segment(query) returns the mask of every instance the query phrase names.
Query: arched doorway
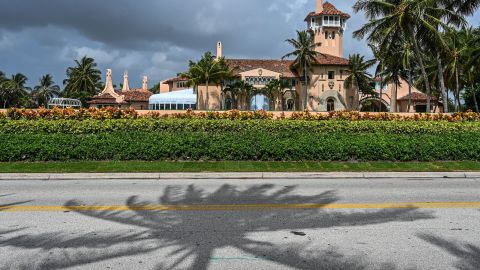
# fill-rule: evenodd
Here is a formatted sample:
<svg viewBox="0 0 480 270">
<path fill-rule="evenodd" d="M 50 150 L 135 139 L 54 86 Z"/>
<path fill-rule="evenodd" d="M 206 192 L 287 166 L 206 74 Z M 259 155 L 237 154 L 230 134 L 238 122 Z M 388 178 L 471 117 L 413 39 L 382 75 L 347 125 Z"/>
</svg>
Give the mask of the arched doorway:
<svg viewBox="0 0 480 270">
<path fill-rule="evenodd" d="M 286 102 L 286 110 L 289 111 L 294 111 L 295 109 L 295 101 L 292 99 L 288 99 Z"/>
<path fill-rule="evenodd" d="M 269 100 L 267 96 L 263 94 L 257 94 L 251 98 L 251 107 L 250 109 L 254 111 L 262 110 L 262 109 L 266 111 L 270 110 L 270 104 Z"/>
<path fill-rule="evenodd" d="M 233 100 L 231 98 L 227 98 L 225 101 L 225 110 L 232 110 L 233 108 Z"/>
<path fill-rule="evenodd" d="M 335 111 L 335 99 L 333 98 L 328 98 L 327 101 L 327 111 L 330 112 Z"/>
</svg>

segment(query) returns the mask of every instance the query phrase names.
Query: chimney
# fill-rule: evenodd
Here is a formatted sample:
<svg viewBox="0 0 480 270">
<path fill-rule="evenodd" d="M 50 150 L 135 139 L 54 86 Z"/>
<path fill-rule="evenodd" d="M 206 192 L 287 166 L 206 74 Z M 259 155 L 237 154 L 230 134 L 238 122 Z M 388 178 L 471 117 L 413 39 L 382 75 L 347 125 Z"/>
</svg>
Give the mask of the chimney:
<svg viewBox="0 0 480 270">
<path fill-rule="evenodd" d="M 143 77 L 143 82 L 142 89 L 148 91 L 148 77 L 146 76 Z"/>
<path fill-rule="evenodd" d="M 216 56 L 218 60 L 219 59 L 221 58 L 223 53 L 222 42 L 218 41 L 217 44 L 217 52 Z"/>
<path fill-rule="evenodd" d="M 316 0 L 316 13 L 320 13 L 323 12 L 323 7 L 324 1 L 322 0 Z"/>
<path fill-rule="evenodd" d="M 107 69 L 105 85 L 103 92 L 108 92 L 112 93 L 116 92 L 114 90 L 112 79 L 112 71 L 111 69 Z"/>
<path fill-rule="evenodd" d="M 126 69 L 124 72 L 124 79 L 123 83 L 122 92 L 126 92 L 130 91 L 128 77 L 128 72 Z"/>
</svg>

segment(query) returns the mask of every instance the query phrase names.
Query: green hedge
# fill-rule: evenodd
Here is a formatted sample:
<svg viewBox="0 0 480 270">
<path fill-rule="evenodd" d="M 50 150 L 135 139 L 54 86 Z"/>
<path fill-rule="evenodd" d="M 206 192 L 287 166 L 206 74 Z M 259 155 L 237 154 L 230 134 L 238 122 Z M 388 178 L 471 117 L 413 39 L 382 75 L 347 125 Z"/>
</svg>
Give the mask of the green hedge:
<svg viewBox="0 0 480 270">
<path fill-rule="evenodd" d="M 44 121 L 4 121 L 0 123 L 0 161 L 11 161 L 120 160 L 281 160 L 298 161 L 303 160 L 346 161 L 350 160 L 371 161 L 377 160 L 410 161 L 480 160 L 480 123 L 417 122 L 352 122 L 334 121 L 316 122 L 294 121 L 268 121 L 192 120 L 169 119 L 164 120 L 141 119 L 137 120 L 76 121 L 72 120 Z"/>
</svg>

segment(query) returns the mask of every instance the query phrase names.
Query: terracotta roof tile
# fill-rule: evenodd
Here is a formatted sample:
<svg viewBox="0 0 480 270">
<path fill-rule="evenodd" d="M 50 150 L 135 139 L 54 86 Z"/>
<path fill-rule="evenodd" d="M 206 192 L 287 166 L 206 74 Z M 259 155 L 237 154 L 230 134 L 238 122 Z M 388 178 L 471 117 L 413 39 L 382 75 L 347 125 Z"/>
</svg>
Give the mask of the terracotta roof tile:
<svg viewBox="0 0 480 270">
<path fill-rule="evenodd" d="M 349 64 L 349 60 L 345 58 L 335 56 L 327 54 L 320 54 L 317 58 L 318 63 L 321 65 L 347 65 Z"/>
<path fill-rule="evenodd" d="M 117 102 L 115 97 L 114 97 L 109 93 L 104 93 L 102 94 L 101 94 L 94 96 L 92 100 L 87 103 L 91 104 L 122 104 Z"/>
<path fill-rule="evenodd" d="M 299 77 L 298 73 L 292 68 L 293 60 L 270 60 L 248 59 L 226 59 L 231 67 L 236 69 L 237 73 L 241 73 L 247 71 L 260 68 L 270 70 L 274 72 L 280 73 L 283 77 L 288 78 L 292 78 Z M 348 65 L 349 60 L 341 57 L 338 57 L 326 54 L 320 54 L 317 59 L 319 65 Z"/>
<path fill-rule="evenodd" d="M 153 95 L 150 91 L 141 89 L 136 89 L 129 91 L 122 94 L 125 96 L 125 101 L 130 102 L 148 102 L 151 95 Z"/>
<path fill-rule="evenodd" d="M 176 78 L 172 78 L 164 81 L 163 84 L 167 84 L 177 82 L 184 81 L 188 81 L 184 78 L 180 77 L 174 77 Z"/>
<path fill-rule="evenodd" d="M 306 22 L 310 17 L 315 17 L 323 15 L 338 15 L 342 17 L 347 19 L 350 18 L 350 15 L 339 10 L 332 4 L 328 2 L 325 2 L 323 5 L 323 11 L 319 13 L 313 12 L 309 13 L 305 19 Z"/>
<path fill-rule="evenodd" d="M 294 61 L 288 60 L 272 60 L 250 59 L 226 59 L 231 68 L 235 68 L 237 73 L 241 73 L 247 71 L 260 68 L 269 70 L 275 72 L 280 73 L 284 77 L 291 78 L 298 77 L 296 72 L 291 70 L 291 66 Z"/>
<path fill-rule="evenodd" d="M 412 100 L 417 101 L 426 101 L 427 99 L 427 95 L 423 93 L 417 92 L 412 92 Z M 409 96 L 407 93 L 407 95 L 400 98 L 397 99 L 401 101 L 405 100 L 409 100 Z M 431 99 L 432 101 L 436 101 L 437 99 L 436 97 L 432 96 Z"/>
</svg>

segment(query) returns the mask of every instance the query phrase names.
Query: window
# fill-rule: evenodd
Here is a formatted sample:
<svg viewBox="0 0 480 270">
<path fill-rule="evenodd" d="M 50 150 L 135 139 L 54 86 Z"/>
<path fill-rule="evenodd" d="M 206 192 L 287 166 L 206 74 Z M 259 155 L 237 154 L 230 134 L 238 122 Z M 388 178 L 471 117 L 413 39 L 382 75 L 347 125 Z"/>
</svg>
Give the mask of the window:
<svg viewBox="0 0 480 270">
<path fill-rule="evenodd" d="M 426 113 L 427 111 L 427 106 L 425 105 L 416 105 L 415 108 L 415 112 L 418 113 Z"/>
<path fill-rule="evenodd" d="M 335 76 L 335 71 L 328 71 L 328 80 L 334 80 Z"/>
<path fill-rule="evenodd" d="M 341 69 L 340 74 L 340 79 L 343 79 L 343 71 Z"/>
<path fill-rule="evenodd" d="M 275 77 L 254 77 L 248 76 L 250 77 L 246 77 L 245 80 L 246 82 L 252 85 L 266 85 L 271 82 L 271 81 L 275 79 Z"/>
<path fill-rule="evenodd" d="M 335 100 L 333 98 L 329 98 L 327 101 L 327 111 L 330 112 L 335 111 Z"/>
<path fill-rule="evenodd" d="M 225 109 L 228 110 L 232 110 L 233 107 L 232 106 L 233 102 L 232 99 L 228 98 L 225 100 Z"/>
<path fill-rule="evenodd" d="M 335 39 L 336 35 L 336 33 L 334 32 L 332 32 L 332 38 L 330 39 Z"/>
<path fill-rule="evenodd" d="M 187 82 L 183 81 L 179 82 L 176 83 L 177 88 L 185 88 L 187 86 Z"/>
<path fill-rule="evenodd" d="M 329 33 L 327 30 L 325 33 L 325 39 L 328 39 L 329 37 Z"/>
<path fill-rule="evenodd" d="M 289 111 L 293 111 L 294 109 L 294 100 L 292 99 L 288 99 L 287 102 L 287 110 Z"/>
</svg>

